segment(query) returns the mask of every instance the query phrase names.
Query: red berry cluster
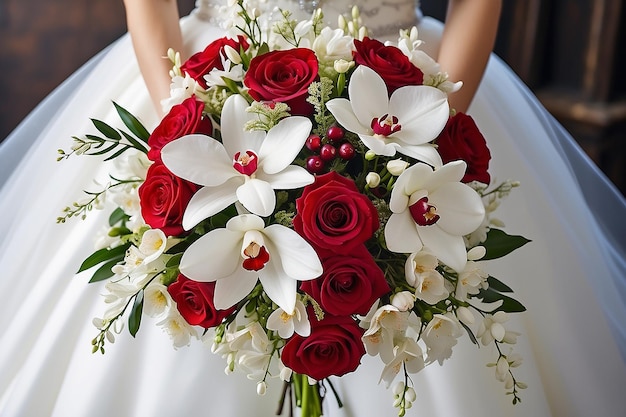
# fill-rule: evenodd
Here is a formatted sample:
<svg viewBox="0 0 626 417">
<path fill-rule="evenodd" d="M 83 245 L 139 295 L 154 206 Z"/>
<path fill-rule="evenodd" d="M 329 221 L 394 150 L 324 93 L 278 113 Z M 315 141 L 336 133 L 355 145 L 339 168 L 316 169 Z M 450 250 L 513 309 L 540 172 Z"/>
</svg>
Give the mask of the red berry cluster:
<svg viewBox="0 0 626 417">
<path fill-rule="evenodd" d="M 354 157 L 355 149 L 353 145 L 348 141 L 344 141 L 345 133 L 344 129 L 335 124 L 327 129 L 324 139 L 316 134 L 311 134 L 304 145 L 315 154 L 310 156 L 306 159 L 306 169 L 313 174 L 318 174 L 323 172 L 326 167 L 326 164 L 338 157 L 346 161 Z"/>
</svg>

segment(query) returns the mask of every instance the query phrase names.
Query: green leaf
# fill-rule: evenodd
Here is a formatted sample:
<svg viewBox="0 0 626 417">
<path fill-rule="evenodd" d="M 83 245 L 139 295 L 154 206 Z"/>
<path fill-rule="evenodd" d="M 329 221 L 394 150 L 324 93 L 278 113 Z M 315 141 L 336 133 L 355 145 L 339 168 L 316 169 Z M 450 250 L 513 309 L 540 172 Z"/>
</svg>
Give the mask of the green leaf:
<svg viewBox="0 0 626 417">
<path fill-rule="evenodd" d="M 488 290 L 482 290 L 482 288 L 476 298 L 482 299 L 486 303 L 494 303 L 502 300 L 502 304 L 498 307 L 491 311 L 492 314 L 498 311 L 503 311 L 509 313 L 521 312 L 526 311 L 526 308 L 518 301 L 512 298 L 502 294 L 498 292 L 491 288 L 486 289 Z"/>
<path fill-rule="evenodd" d="M 119 258 L 113 259 L 101 265 L 94 273 L 92 277 L 89 282 L 90 283 L 98 282 L 109 278 L 113 276 L 114 274 L 111 269 L 115 265 L 119 262 L 125 258 L 121 255 Z"/>
<path fill-rule="evenodd" d="M 487 239 L 482 245 L 486 250 L 486 255 L 480 260 L 487 260 L 496 259 L 504 256 L 521 247 L 530 241 L 522 236 L 505 234 L 504 230 L 491 228 L 487 234 Z"/>
<path fill-rule="evenodd" d="M 81 272 L 85 270 L 89 269 L 105 261 L 114 259 L 119 260 L 120 256 L 123 260 L 124 255 L 130 244 L 130 243 L 110 249 L 105 248 L 98 250 L 84 260 L 77 272 Z"/>
<path fill-rule="evenodd" d="M 127 140 L 137 149 L 147 154 L 148 150 L 147 149 L 143 144 L 133 137 L 127 133 L 123 131 L 122 132 L 122 133 Z"/>
<path fill-rule="evenodd" d="M 112 227 L 118 223 L 123 221 L 128 218 L 128 215 L 119 207 L 113 211 L 109 217 L 109 225 Z"/>
<path fill-rule="evenodd" d="M 150 135 L 143 125 L 138 119 L 125 109 L 117 104 L 118 103 L 113 102 L 114 105 L 120 117 L 124 123 L 133 134 L 138 138 L 147 144 L 147 141 Z"/>
<path fill-rule="evenodd" d="M 141 323 L 141 319 L 143 307 L 143 297 L 144 293 L 143 289 L 136 294 L 135 298 L 131 312 L 128 321 L 129 331 L 134 338 L 137 333 Z"/>
<path fill-rule="evenodd" d="M 487 279 L 487 280 L 489 287 L 497 291 L 502 292 L 513 292 L 513 290 L 505 284 L 494 277 L 490 275 Z"/>
<path fill-rule="evenodd" d="M 96 119 L 91 119 L 92 122 L 97 129 L 107 138 L 119 141 L 121 138 L 120 134 L 113 128 L 104 122 L 101 121 Z"/>
<path fill-rule="evenodd" d="M 125 146 L 124 146 L 113 154 L 104 159 L 104 161 L 107 161 L 112 160 L 116 158 L 124 152 L 129 149 L 131 149 L 131 147 L 127 145 Z"/>
</svg>

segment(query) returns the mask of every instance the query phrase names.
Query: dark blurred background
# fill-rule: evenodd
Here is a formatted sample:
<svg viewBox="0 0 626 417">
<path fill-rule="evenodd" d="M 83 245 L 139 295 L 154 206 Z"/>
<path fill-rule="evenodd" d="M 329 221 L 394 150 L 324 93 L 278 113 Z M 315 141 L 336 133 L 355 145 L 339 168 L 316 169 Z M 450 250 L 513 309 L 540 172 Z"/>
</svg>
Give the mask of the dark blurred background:
<svg viewBox="0 0 626 417">
<path fill-rule="evenodd" d="M 626 64 L 626 7 L 624 0 L 508 0 L 504 5 L 496 51 L 531 88 L 547 108 L 572 134 L 590 156 L 622 191 L 626 193 L 626 80 L 623 69 Z M 122 0 L 57 0 L 48 2 L 39 0 L 0 0 L 0 139 L 6 137 L 35 106 L 62 81 L 92 56 L 125 32 L 125 16 Z M 422 0 L 422 8 L 425 14 L 444 19 L 446 2 L 439 0 Z M 187 14 L 194 7 L 194 0 L 179 0 L 181 15 Z"/>
</svg>

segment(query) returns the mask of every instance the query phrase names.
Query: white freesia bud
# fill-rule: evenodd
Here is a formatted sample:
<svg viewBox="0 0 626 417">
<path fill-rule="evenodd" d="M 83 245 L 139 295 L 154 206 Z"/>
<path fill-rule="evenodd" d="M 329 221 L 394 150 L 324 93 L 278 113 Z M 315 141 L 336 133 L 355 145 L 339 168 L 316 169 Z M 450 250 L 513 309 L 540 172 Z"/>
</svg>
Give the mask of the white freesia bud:
<svg viewBox="0 0 626 417">
<path fill-rule="evenodd" d="M 476 246 L 468 251 L 467 256 L 468 260 L 473 261 L 475 261 L 481 259 L 485 256 L 486 252 L 486 248 L 483 246 Z"/>
<path fill-rule="evenodd" d="M 409 165 L 409 163 L 401 159 L 397 159 L 395 160 L 389 161 L 386 166 L 388 171 L 392 174 L 392 175 L 397 176 L 401 175 L 406 169 Z"/>
<path fill-rule="evenodd" d="M 338 28 L 339 28 L 345 31 L 347 28 L 347 22 L 344 17 L 343 15 L 339 15 L 338 18 Z"/>
<path fill-rule="evenodd" d="M 286 382 L 290 381 L 293 371 L 289 368 L 287 367 L 283 367 L 280 372 L 280 379 Z"/>
<path fill-rule="evenodd" d="M 368 150 L 365 154 L 365 159 L 369 161 L 374 159 L 376 157 L 376 153 L 374 151 Z"/>
<path fill-rule="evenodd" d="M 410 402 L 408 403 L 412 403 L 416 400 L 417 396 L 415 390 L 411 387 L 410 387 L 406 390 L 405 397 L 406 401 Z"/>
<path fill-rule="evenodd" d="M 399 310 L 402 311 L 408 311 L 412 309 L 414 305 L 415 299 L 414 295 L 407 291 L 403 291 L 394 295 L 391 300 L 391 304 Z"/>
<path fill-rule="evenodd" d="M 257 385 L 257 393 L 259 396 L 263 396 L 266 394 L 267 386 L 266 382 L 264 381 L 260 381 Z"/>
<path fill-rule="evenodd" d="M 394 396 L 398 396 L 404 393 L 405 384 L 401 381 L 397 381 L 393 386 L 392 388 L 392 392 Z"/>
<path fill-rule="evenodd" d="M 380 183 L 381 178 L 379 174 L 375 172 L 369 172 L 366 176 L 366 182 L 369 188 L 377 188 Z"/>
<path fill-rule="evenodd" d="M 357 6 L 353 6 L 351 11 L 351 15 L 354 20 L 358 20 L 360 16 L 360 14 L 359 10 Z"/>
<path fill-rule="evenodd" d="M 496 378 L 501 381 L 504 381 L 509 370 L 509 364 L 504 356 L 501 356 L 498 360 L 496 366 Z"/>
<path fill-rule="evenodd" d="M 227 57 L 232 63 L 236 64 L 236 65 L 241 63 L 241 57 L 237 51 L 229 45 L 224 46 L 224 51 Z"/>
<path fill-rule="evenodd" d="M 341 74 L 345 73 L 354 65 L 354 61 L 347 61 L 343 59 L 339 59 L 334 62 L 334 68 L 337 73 Z"/>
<path fill-rule="evenodd" d="M 474 323 L 475 322 L 475 318 L 473 314 L 470 309 L 466 308 L 468 307 L 461 307 L 457 308 L 456 313 L 458 319 L 465 324 L 470 325 Z"/>
</svg>

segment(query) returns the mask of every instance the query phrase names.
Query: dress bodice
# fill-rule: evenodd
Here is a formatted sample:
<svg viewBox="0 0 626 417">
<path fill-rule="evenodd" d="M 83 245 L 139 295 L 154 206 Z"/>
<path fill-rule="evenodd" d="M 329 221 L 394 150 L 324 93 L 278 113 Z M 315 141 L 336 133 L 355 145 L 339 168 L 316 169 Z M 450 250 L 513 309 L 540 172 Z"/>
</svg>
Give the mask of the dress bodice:
<svg viewBox="0 0 626 417">
<path fill-rule="evenodd" d="M 408 29 L 417 24 L 421 15 L 417 0 L 397 0 L 381 2 L 380 0 L 270 0 L 266 2 L 259 2 L 259 6 L 270 9 L 285 9 L 291 11 L 295 18 L 301 19 L 309 17 L 312 10 L 320 6 L 324 14 L 326 23 L 332 27 L 336 27 L 338 15 L 343 15 L 349 18 L 352 5 L 358 5 L 363 23 L 369 30 L 371 36 L 383 37 L 397 34 L 399 29 Z M 223 20 L 223 7 L 226 0 L 197 0 L 194 14 L 198 17 L 218 23 Z"/>
</svg>

